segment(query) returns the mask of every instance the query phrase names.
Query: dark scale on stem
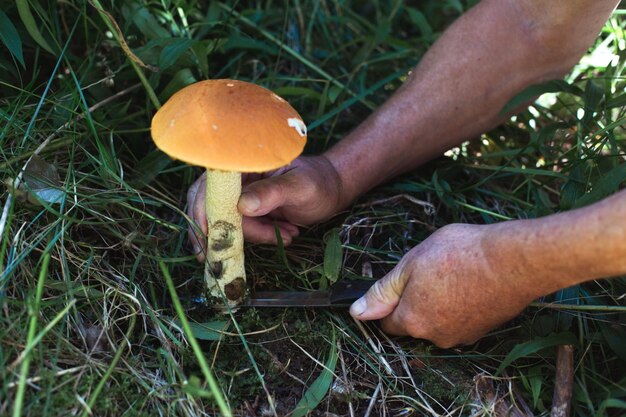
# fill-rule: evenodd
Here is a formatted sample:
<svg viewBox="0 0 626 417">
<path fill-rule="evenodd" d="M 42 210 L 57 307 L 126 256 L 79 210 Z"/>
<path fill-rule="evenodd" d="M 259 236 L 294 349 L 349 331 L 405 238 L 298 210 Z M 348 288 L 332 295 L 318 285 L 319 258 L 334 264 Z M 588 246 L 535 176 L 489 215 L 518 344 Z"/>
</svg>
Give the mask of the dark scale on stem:
<svg viewBox="0 0 626 417">
<path fill-rule="evenodd" d="M 238 277 L 230 283 L 224 287 L 224 293 L 227 299 L 232 300 L 237 300 L 241 298 L 244 294 L 246 286 L 244 279 L 240 277 Z"/>
<path fill-rule="evenodd" d="M 231 248 L 233 244 L 233 238 L 232 233 L 236 228 L 230 223 L 221 220 L 212 223 L 209 229 L 210 231 L 211 250 L 218 252 Z"/>
<path fill-rule="evenodd" d="M 223 265 L 221 261 L 216 262 L 210 263 L 210 270 L 212 277 L 216 279 L 220 279 L 222 275 L 223 269 Z"/>
</svg>

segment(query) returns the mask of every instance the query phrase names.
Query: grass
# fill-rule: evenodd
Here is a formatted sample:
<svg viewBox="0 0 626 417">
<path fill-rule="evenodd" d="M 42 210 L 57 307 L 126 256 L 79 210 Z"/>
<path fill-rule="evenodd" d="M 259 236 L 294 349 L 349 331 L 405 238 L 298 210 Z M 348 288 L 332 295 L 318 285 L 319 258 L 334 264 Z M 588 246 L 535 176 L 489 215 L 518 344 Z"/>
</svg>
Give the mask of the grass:
<svg viewBox="0 0 626 417">
<path fill-rule="evenodd" d="M 524 404 L 537 415 L 549 415 L 554 382 L 555 344 L 575 341 L 576 370 L 573 413 L 579 416 L 620 414 L 626 405 L 625 279 L 582 284 L 541 300 L 516 319 L 471 346 L 443 351 L 421 341 L 386 337 L 373 324 L 358 325 L 343 311 L 243 310 L 231 316 L 216 314 L 190 301 L 202 289 L 202 268 L 191 255 L 186 241 L 185 192 L 201 171 L 170 160 L 154 150 L 148 128 L 155 106 L 186 84 L 204 78 L 232 77 L 266 85 L 289 100 L 304 116 L 311 130 L 307 153 L 319 153 L 343 137 L 402 83 L 403 79 L 445 27 L 471 5 L 466 1 L 424 1 L 414 8 L 398 1 L 213 2 L 206 7 L 193 1 L 167 2 L 99 2 L 114 19 L 137 61 L 129 62 L 105 13 L 103 17 L 91 4 L 72 0 L 48 3 L 22 0 L 2 8 L 0 30 L 4 37 L 0 62 L 0 172 L 3 181 L 0 260 L 0 415 L 196 416 L 223 415 L 285 415 L 296 409 L 316 415 L 487 415 L 493 412 L 492 394 L 509 403 Z M 595 46 L 566 79 L 522 94 L 520 100 L 542 91 L 551 92 L 508 123 L 453 150 L 446 156 L 365 195 L 348 211 L 309 229 L 289 248 L 247 245 L 248 273 L 255 288 L 317 288 L 333 278 L 382 277 L 404 253 L 442 225 L 454 222 L 483 223 L 540 216 L 598 201 L 624 184 L 625 110 L 624 53 L 626 46 L 624 11 L 618 11 L 606 25 Z M 176 291 L 189 321 L 183 320 L 171 289 Z M 140 62 L 161 68 L 158 73 L 140 66 Z M 13 191 L 10 183 L 19 176 L 21 185 Z"/>
</svg>

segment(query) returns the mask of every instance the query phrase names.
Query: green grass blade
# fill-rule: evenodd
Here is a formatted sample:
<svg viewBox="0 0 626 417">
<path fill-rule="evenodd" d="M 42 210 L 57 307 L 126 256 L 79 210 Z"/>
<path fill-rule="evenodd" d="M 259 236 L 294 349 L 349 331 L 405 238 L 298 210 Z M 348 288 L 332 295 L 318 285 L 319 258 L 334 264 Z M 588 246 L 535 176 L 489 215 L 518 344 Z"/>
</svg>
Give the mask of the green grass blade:
<svg viewBox="0 0 626 417">
<path fill-rule="evenodd" d="M 626 410 L 626 401 L 620 400 L 615 398 L 611 398 L 606 400 L 602 402 L 596 414 L 597 417 L 599 417 L 607 415 L 606 411 L 608 407 L 609 408 Z M 622 414 L 620 413 L 616 413 L 615 415 Z"/>
<path fill-rule="evenodd" d="M 27 340 L 27 347 L 33 343 L 37 329 L 37 325 L 39 318 L 39 312 L 44 285 L 51 256 L 49 252 L 44 255 L 39 275 L 34 299 L 29 309 L 29 313 L 30 319 Z M 21 365 L 20 374 L 13 410 L 13 417 L 19 417 L 22 413 L 23 403 L 26 386 L 26 381 L 30 366 L 30 361 L 31 357 L 30 352 L 22 356 L 23 358 Z"/>
<path fill-rule="evenodd" d="M 2 41 L 10 52 L 21 65 L 25 68 L 25 65 L 22 48 L 22 42 L 18 32 L 13 24 L 4 12 L 0 9 L 0 41 Z"/>
<path fill-rule="evenodd" d="M 16 0 L 16 5 L 21 19 L 28 32 L 38 45 L 50 53 L 56 55 L 52 48 L 40 32 L 39 27 L 32 14 L 28 0 Z"/>
<path fill-rule="evenodd" d="M 182 325 L 183 330 L 191 346 L 200 367 L 209 385 L 210 390 L 223 416 L 228 417 L 232 417 L 232 413 L 225 400 L 220 387 L 217 381 L 210 370 L 209 365 L 194 335 L 189 322 L 186 317 L 175 288 L 173 281 L 164 261 L 160 261 L 159 264 L 171 296 L 174 306 Z"/>
<path fill-rule="evenodd" d="M 333 338 L 331 343 L 331 347 L 328 358 L 320 376 L 312 383 L 296 406 L 292 414 L 292 417 L 304 417 L 314 410 L 326 395 L 332 383 L 334 376 L 334 372 L 338 357 L 338 350 L 335 341 L 336 338 L 333 332 Z"/>
<path fill-rule="evenodd" d="M 341 269 L 343 256 L 343 252 L 338 229 L 333 229 L 327 236 L 325 247 L 323 267 L 325 278 L 332 284 L 338 280 Z"/>
<path fill-rule="evenodd" d="M 578 342 L 575 336 L 571 333 L 567 332 L 562 332 L 564 333 L 553 334 L 549 336 L 536 338 L 532 341 L 516 345 L 500 364 L 496 372 L 496 375 L 500 375 L 504 369 L 514 361 L 537 352 L 543 349 L 559 345 L 568 344 L 577 345 Z"/>
</svg>

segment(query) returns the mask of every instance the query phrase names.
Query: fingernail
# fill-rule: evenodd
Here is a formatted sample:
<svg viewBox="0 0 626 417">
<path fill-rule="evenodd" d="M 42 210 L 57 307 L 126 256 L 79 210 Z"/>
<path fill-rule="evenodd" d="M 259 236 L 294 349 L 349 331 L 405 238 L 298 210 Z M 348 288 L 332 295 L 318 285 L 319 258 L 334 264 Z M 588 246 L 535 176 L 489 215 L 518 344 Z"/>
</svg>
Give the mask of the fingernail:
<svg viewBox="0 0 626 417">
<path fill-rule="evenodd" d="M 239 206 L 243 211 L 248 212 L 254 212 L 259 208 L 261 203 L 260 200 L 256 194 L 251 192 L 245 192 L 241 194 L 239 201 Z"/>
<path fill-rule="evenodd" d="M 200 253 L 201 251 L 201 249 L 199 245 L 195 244 L 191 245 L 193 246 L 194 254 L 196 255 Z"/>
<path fill-rule="evenodd" d="M 354 316 L 359 316 L 363 314 L 367 309 L 367 302 L 365 297 L 361 297 L 352 304 L 350 308 L 350 314 Z"/>
</svg>

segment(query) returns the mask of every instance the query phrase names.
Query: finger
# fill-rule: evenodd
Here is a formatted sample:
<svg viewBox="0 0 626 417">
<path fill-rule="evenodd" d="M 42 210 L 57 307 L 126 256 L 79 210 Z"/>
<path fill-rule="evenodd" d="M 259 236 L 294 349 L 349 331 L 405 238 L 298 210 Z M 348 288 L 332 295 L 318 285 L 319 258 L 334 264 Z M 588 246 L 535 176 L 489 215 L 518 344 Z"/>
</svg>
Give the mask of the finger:
<svg viewBox="0 0 626 417">
<path fill-rule="evenodd" d="M 401 336 L 405 335 L 409 335 L 415 338 L 421 338 L 430 339 L 432 335 L 432 331 L 431 322 L 426 321 L 421 309 L 409 298 L 401 298 L 398 304 L 391 314 L 383 318 L 380 323 L 383 331 L 389 334 Z M 405 286 L 405 291 L 407 291 Z"/>
<path fill-rule="evenodd" d="M 192 245 L 194 252 L 200 262 L 204 261 L 204 257 L 206 242 L 205 243 L 208 226 L 206 215 L 205 202 L 206 189 L 205 185 L 206 183 L 204 177 L 201 178 L 193 184 L 188 193 L 188 214 L 195 224 L 190 224 L 188 230 L 189 239 Z"/>
<path fill-rule="evenodd" d="M 394 312 L 387 316 L 382 319 L 380 323 L 382 330 L 386 333 L 391 335 L 402 336 L 409 334 L 406 329 L 405 321 L 401 319 L 400 308 L 397 308 Z"/>
<path fill-rule="evenodd" d="M 293 184 L 285 174 L 280 176 L 272 177 L 257 181 L 249 184 L 244 188 L 238 204 L 239 211 L 246 216 L 256 217 L 266 215 L 277 208 L 282 206 L 287 202 L 289 198 L 296 190 L 291 190 Z"/>
<path fill-rule="evenodd" d="M 277 227 L 284 245 L 288 246 L 299 233 L 298 227 L 286 222 L 276 221 L 265 218 L 253 218 L 243 217 L 243 226 L 245 239 L 251 242 L 271 244 L 277 244 L 277 239 L 275 230 L 275 226 Z"/>
<path fill-rule="evenodd" d="M 257 181 L 261 180 L 265 175 L 261 173 L 242 173 L 242 184 L 245 186 L 247 184 Z"/>
<path fill-rule="evenodd" d="M 353 303 L 350 309 L 350 313 L 355 319 L 362 320 L 371 320 L 380 319 L 387 316 L 393 312 L 399 302 L 409 275 L 404 273 L 404 269 L 402 263 L 395 267 L 392 271 L 373 285 L 364 296 Z"/>
</svg>

